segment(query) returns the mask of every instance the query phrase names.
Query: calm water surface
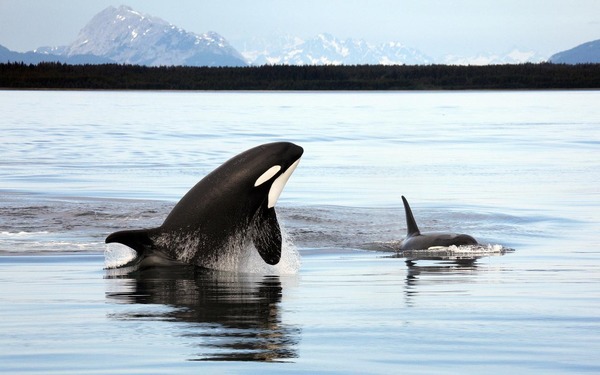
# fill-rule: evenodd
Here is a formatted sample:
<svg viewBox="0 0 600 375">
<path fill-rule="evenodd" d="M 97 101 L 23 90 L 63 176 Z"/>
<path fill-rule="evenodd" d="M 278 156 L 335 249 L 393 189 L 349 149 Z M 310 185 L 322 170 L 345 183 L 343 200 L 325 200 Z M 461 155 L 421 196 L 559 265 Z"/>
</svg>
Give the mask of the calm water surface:
<svg viewBox="0 0 600 375">
<path fill-rule="evenodd" d="M 600 92 L 413 92 L 358 93 L 106 92 L 0 91 L 0 333 L 0 371 L 8 373 L 223 373 L 325 371 L 344 373 L 480 373 L 484 371 L 527 373 L 600 373 L 600 242 L 597 236 L 600 218 Z M 104 270 L 104 237 L 116 229 L 158 226 L 179 198 L 201 178 L 233 155 L 258 144 L 280 140 L 292 141 L 304 147 L 305 155 L 278 202 L 279 217 L 290 239 L 286 249 L 290 262 L 300 260 L 301 267 L 276 268 L 267 272 L 225 272 L 184 269 L 127 275 Z M 422 260 L 411 268 L 387 246 L 404 236 L 405 224 L 400 195 L 408 197 L 422 231 L 457 231 L 471 234 L 482 242 L 516 249 L 507 255 L 482 258 L 470 266 Z"/>
</svg>

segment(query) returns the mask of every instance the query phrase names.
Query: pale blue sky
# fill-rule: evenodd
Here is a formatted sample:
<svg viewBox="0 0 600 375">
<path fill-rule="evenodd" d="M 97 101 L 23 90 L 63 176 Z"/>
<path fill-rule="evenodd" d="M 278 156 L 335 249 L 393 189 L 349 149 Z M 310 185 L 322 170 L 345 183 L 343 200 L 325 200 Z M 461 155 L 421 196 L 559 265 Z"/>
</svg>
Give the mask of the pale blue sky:
<svg viewBox="0 0 600 375">
<path fill-rule="evenodd" d="M 446 54 L 473 55 L 481 52 L 504 53 L 516 48 L 525 51 L 534 51 L 546 56 L 591 40 L 600 39 L 600 0 L 326 0 L 176 0 L 172 1 L 154 0 L 51 0 L 0 0 L 0 45 L 21 52 L 44 46 L 66 45 L 75 40 L 80 29 L 97 13 L 109 6 L 128 5 L 141 12 L 156 16 L 192 32 L 201 33 L 211 30 L 217 32 L 233 43 L 254 36 L 261 37 L 276 33 L 287 33 L 306 38 L 325 31 L 338 37 L 364 39 L 371 42 L 397 41 L 437 58 Z"/>
</svg>

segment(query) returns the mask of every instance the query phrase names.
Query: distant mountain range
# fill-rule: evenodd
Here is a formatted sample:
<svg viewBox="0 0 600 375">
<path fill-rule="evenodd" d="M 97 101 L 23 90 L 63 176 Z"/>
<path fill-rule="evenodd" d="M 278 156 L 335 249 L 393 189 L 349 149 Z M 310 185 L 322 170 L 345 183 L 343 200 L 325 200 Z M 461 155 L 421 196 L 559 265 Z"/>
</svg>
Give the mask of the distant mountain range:
<svg viewBox="0 0 600 375">
<path fill-rule="evenodd" d="M 440 63 L 450 65 L 488 65 L 511 64 L 534 63 L 544 62 L 546 59 L 535 52 L 531 51 L 522 51 L 515 49 L 504 54 L 490 53 L 481 53 L 475 56 L 464 57 L 464 56 L 446 55 Z"/>
<path fill-rule="evenodd" d="M 503 54 L 483 54 L 469 57 L 449 55 L 439 61 L 435 61 L 420 51 L 397 42 L 373 44 L 357 39 L 339 39 L 329 34 L 321 34 L 305 40 L 294 36 L 275 37 L 269 40 L 253 38 L 240 43 L 240 53 L 224 38 L 215 32 L 208 32 L 200 35 L 186 31 L 159 18 L 140 13 L 127 6 L 107 8 L 96 15 L 80 32 L 76 40 L 68 46 L 44 47 L 25 53 L 14 52 L 0 46 L 0 62 L 19 61 L 29 64 L 35 64 L 45 61 L 57 61 L 70 64 L 90 64 L 113 63 L 153 66 L 238 66 L 276 64 L 297 65 L 328 65 L 391 64 L 424 65 L 434 64 L 471 65 L 513 64 L 529 62 L 539 62 L 547 60 L 533 52 L 513 51 Z M 550 61 L 559 63 L 600 62 L 600 41 L 595 41 L 552 56 Z"/>
<path fill-rule="evenodd" d="M 446 56 L 440 61 L 435 60 L 417 49 L 405 46 L 398 42 L 390 42 L 379 44 L 372 44 L 360 39 L 351 39 L 341 40 L 329 34 L 320 34 L 315 37 L 305 40 L 298 37 L 288 35 L 271 39 L 251 39 L 241 43 L 241 52 L 251 65 L 276 64 L 303 65 L 322 65 L 326 64 L 337 65 L 374 64 L 391 65 L 395 64 L 418 65 L 441 64 L 464 65 L 518 64 L 528 62 L 541 62 L 546 60 L 534 52 L 526 52 L 514 50 L 504 54 L 481 54 L 469 57 L 452 55 Z"/>
<path fill-rule="evenodd" d="M 385 65 L 398 64 L 416 65 L 421 64 L 432 64 L 434 60 L 417 50 L 395 42 L 379 44 L 371 44 L 363 40 L 351 39 L 341 40 L 330 34 L 320 34 L 312 38 L 305 40 L 298 37 L 288 35 L 269 39 L 261 39 L 255 38 L 244 42 L 241 52 L 252 65 L 278 64 L 293 65 L 346 65 L 369 64 L 381 64 Z"/>
</svg>

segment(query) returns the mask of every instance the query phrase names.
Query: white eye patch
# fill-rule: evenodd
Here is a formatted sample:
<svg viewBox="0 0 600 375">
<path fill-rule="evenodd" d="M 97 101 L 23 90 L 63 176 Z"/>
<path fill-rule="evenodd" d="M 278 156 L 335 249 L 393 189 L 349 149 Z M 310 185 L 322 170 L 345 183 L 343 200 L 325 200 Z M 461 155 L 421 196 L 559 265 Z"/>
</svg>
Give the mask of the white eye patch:
<svg viewBox="0 0 600 375">
<path fill-rule="evenodd" d="M 274 176 L 281 170 L 281 166 L 279 165 L 274 165 L 262 174 L 255 182 L 254 187 L 257 187 L 268 181 Z"/>
</svg>

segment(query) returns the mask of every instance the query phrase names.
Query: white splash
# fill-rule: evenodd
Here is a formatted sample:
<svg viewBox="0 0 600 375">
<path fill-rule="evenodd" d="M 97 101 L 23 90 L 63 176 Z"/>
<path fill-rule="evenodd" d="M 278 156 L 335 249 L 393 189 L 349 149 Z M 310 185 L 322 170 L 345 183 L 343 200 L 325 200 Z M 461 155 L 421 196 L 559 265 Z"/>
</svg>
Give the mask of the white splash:
<svg viewBox="0 0 600 375">
<path fill-rule="evenodd" d="M 408 250 L 400 251 L 401 254 L 408 259 L 436 259 L 451 260 L 474 259 L 492 256 L 500 256 L 515 250 L 508 248 L 498 244 L 491 244 L 483 245 L 479 244 L 477 245 L 465 245 L 457 246 L 453 245 L 448 247 L 439 246 L 430 248 L 425 250 Z"/>
<path fill-rule="evenodd" d="M 281 258 L 278 264 L 274 265 L 267 264 L 261 257 L 251 241 L 246 241 L 242 244 L 238 241 L 232 240 L 228 249 L 224 249 L 223 254 L 225 255 L 206 266 L 212 269 L 237 273 L 246 273 L 264 275 L 292 275 L 298 273 L 300 266 L 300 255 L 296 247 L 283 227 L 281 227 L 282 241 L 282 251 Z"/>
<path fill-rule="evenodd" d="M 246 239 L 232 239 L 227 247 L 223 249 L 218 258 L 213 260 L 204 259 L 202 266 L 213 270 L 264 275 L 290 275 L 297 274 L 300 268 L 300 255 L 296 247 L 283 227 L 281 227 L 282 241 L 282 252 L 280 262 L 275 265 L 269 265 L 262 259 L 252 242 Z M 105 252 L 105 269 L 113 269 L 121 267 L 135 259 L 137 254 L 133 249 L 118 243 L 111 243 L 106 245 Z M 156 240 L 171 243 L 178 243 L 182 246 L 182 252 L 178 258 L 184 261 L 190 261 L 198 246 L 200 239 L 164 237 Z"/>
</svg>

